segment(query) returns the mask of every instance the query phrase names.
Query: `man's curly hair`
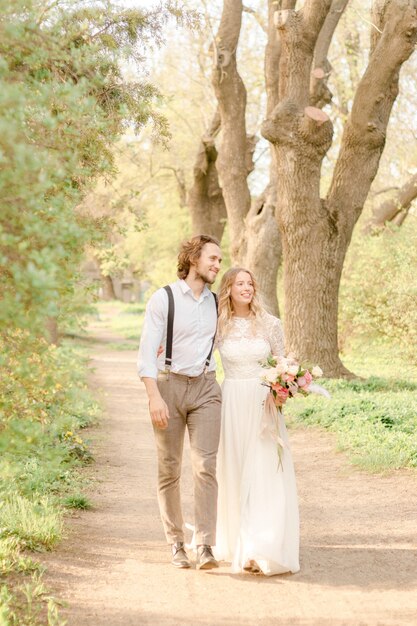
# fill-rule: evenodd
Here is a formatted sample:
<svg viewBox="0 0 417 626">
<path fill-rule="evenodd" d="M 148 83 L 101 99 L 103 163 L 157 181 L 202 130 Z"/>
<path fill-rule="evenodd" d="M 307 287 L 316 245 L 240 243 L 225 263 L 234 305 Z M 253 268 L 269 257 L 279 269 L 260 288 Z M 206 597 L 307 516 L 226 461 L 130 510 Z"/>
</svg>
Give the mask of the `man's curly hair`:
<svg viewBox="0 0 417 626">
<path fill-rule="evenodd" d="M 180 251 L 178 256 L 177 275 L 180 279 L 185 279 L 189 273 L 191 264 L 195 264 L 201 256 L 201 252 L 205 244 L 210 243 L 220 246 L 219 241 L 215 238 L 209 235 L 202 234 L 193 237 L 189 240 L 183 242 L 181 245 Z"/>
</svg>

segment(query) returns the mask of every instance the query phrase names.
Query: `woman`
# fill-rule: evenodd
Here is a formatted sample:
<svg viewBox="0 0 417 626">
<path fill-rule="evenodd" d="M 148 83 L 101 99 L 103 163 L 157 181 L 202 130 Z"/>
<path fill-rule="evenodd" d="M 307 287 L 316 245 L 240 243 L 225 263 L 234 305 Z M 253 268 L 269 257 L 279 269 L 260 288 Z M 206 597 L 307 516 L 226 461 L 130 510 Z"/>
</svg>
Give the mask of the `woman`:
<svg viewBox="0 0 417 626">
<path fill-rule="evenodd" d="M 295 475 L 283 416 L 280 414 L 280 432 L 285 445 L 281 466 L 279 460 L 276 441 L 260 436 L 264 400 L 269 390 L 261 382 L 261 362 L 270 355 L 284 355 L 284 341 L 280 320 L 264 311 L 258 301 L 256 283 L 251 271 L 241 268 L 231 268 L 223 277 L 218 294 L 219 306 L 218 343 L 225 374 L 223 388 L 221 437 L 218 458 L 218 479 L 219 487 L 216 555 L 219 559 L 231 561 L 233 572 L 246 571 L 270 575 L 299 571 L 299 522 Z"/>
</svg>

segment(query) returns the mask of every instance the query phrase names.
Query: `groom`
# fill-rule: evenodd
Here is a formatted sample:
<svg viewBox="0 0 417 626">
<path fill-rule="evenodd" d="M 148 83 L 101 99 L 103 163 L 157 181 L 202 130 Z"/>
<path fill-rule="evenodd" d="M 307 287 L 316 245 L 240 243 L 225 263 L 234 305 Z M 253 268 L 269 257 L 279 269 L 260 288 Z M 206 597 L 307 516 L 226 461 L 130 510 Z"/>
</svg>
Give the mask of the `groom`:
<svg viewBox="0 0 417 626">
<path fill-rule="evenodd" d="M 216 458 L 219 441 L 221 394 L 215 375 L 215 363 L 212 355 L 217 322 L 217 309 L 215 296 L 206 286 L 213 284 L 221 264 L 221 253 L 218 240 L 206 235 L 199 235 L 183 243 L 178 258 L 178 280 L 153 294 L 147 305 L 138 358 L 138 372 L 145 385 L 149 401 L 149 409 L 154 431 L 158 456 L 158 497 L 161 517 L 167 540 L 172 549 L 172 564 L 179 568 L 190 568 L 190 561 L 184 549 L 184 529 L 180 498 L 180 482 L 183 444 L 186 427 L 189 434 L 194 485 L 195 539 L 197 546 L 197 569 L 209 569 L 219 566 L 210 549 L 215 542 L 217 503 Z M 164 349 L 157 357 L 161 344 Z"/>
</svg>

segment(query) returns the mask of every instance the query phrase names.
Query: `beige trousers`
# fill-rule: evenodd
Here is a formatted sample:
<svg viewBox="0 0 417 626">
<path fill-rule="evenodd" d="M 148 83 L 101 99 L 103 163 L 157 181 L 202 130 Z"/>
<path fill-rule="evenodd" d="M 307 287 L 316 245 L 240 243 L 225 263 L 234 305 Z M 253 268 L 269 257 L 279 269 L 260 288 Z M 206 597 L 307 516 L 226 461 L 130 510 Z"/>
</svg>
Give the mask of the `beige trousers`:
<svg viewBox="0 0 417 626">
<path fill-rule="evenodd" d="M 186 428 L 189 434 L 194 487 L 194 511 L 195 539 L 197 544 L 215 545 L 216 538 L 217 496 L 216 461 L 220 432 L 221 406 L 221 391 L 215 377 L 215 372 L 209 372 L 195 378 L 173 373 L 158 375 L 158 387 L 163 398 L 168 406 L 170 417 L 167 428 L 163 430 L 154 427 L 158 458 L 158 497 L 161 517 L 168 543 L 184 541 L 184 527 L 180 497 L 180 479 L 184 437 Z"/>
</svg>

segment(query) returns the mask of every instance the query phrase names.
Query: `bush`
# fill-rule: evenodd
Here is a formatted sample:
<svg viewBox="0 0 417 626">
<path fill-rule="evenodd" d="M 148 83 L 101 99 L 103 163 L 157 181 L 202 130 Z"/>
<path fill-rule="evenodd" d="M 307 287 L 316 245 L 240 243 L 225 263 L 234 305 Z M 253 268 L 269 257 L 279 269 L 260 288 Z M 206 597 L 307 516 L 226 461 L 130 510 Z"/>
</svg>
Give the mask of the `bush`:
<svg viewBox="0 0 417 626">
<path fill-rule="evenodd" d="M 417 326 L 417 273 L 414 269 L 417 265 L 417 248 L 415 244 L 417 237 L 417 225 L 411 220 L 400 228 L 388 227 L 382 231 L 352 242 L 342 280 L 340 303 L 340 335 L 343 349 L 351 341 L 352 337 L 381 338 L 398 346 L 398 350 L 404 353 L 410 361 L 416 364 Z"/>
</svg>

